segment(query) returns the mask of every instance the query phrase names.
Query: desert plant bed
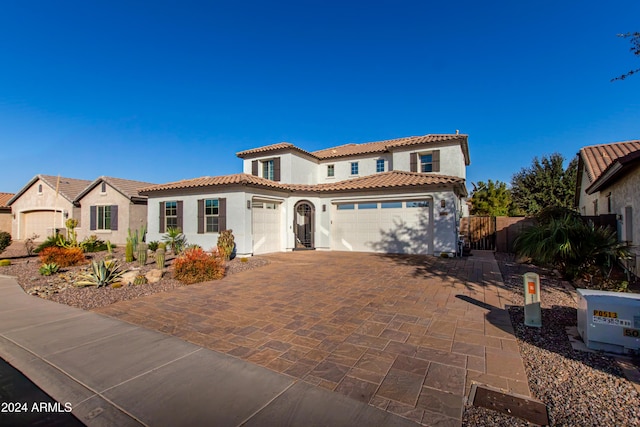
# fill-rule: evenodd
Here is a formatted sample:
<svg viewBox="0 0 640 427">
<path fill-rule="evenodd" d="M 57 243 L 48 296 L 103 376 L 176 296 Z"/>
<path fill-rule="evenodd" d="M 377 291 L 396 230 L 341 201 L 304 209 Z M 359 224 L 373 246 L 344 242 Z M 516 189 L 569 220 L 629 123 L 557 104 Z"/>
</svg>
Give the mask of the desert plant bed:
<svg viewBox="0 0 640 427">
<path fill-rule="evenodd" d="M 80 279 L 81 275 L 88 271 L 93 260 L 99 261 L 108 255 L 106 251 L 86 254 L 87 263 L 76 266 L 60 268 L 58 273 L 48 276 L 40 274 L 39 270 L 43 263 L 38 256 L 28 256 L 26 250 L 22 251 L 17 242 L 0 256 L 11 260 L 11 265 L 0 268 L 0 274 L 4 275 L 15 276 L 19 284 L 27 293 L 60 303 L 88 310 L 106 306 L 121 301 L 128 300 L 174 289 L 185 285 L 181 282 L 173 278 L 173 263 L 175 258 L 170 252 L 166 256 L 164 275 L 159 282 L 134 285 L 124 285 L 120 287 L 107 286 L 101 287 L 78 287 L 73 284 Z M 261 257 L 248 257 L 244 262 L 237 258 L 226 262 L 226 274 L 233 274 L 238 272 L 252 269 L 269 263 L 266 259 Z M 142 275 L 157 267 L 150 255 L 147 264 L 141 268 L 137 261 L 125 263 L 125 249 L 123 245 L 113 250 L 113 258 L 118 260 L 124 270 L 138 270 Z"/>
</svg>

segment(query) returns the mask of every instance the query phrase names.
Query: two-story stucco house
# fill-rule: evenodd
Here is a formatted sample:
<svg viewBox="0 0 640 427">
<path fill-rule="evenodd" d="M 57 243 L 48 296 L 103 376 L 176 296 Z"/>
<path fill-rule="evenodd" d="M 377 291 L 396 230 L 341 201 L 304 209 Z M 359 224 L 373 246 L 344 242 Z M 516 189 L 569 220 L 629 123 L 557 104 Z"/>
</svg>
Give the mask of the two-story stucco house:
<svg viewBox="0 0 640 427">
<path fill-rule="evenodd" d="M 137 229 L 146 224 L 147 212 L 147 197 L 139 194 L 137 189 L 153 185 L 149 183 L 108 177 L 100 177 L 93 181 L 46 175 L 36 175 L 17 193 L 7 203 L 12 209 L 11 234 L 15 240 L 23 240 L 38 235 L 37 241 L 43 241 L 57 230 L 64 234 L 66 230 L 65 221 L 70 218 L 78 220 L 77 235 L 80 240 L 92 235 L 104 240 L 108 240 L 115 244 L 124 244 L 128 235 L 128 228 Z"/>
<path fill-rule="evenodd" d="M 148 240 L 160 240 L 168 227 L 180 227 L 189 242 L 208 249 L 215 247 L 219 231 L 231 228 L 235 237 L 237 255 L 246 255 L 302 249 L 432 254 L 455 254 L 457 247 L 459 221 L 467 191 L 465 184 L 466 166 L 470 164 L 467 135 L 430 135 L 359 144 L 350 144 L 309 152 L 289 143 L 282 143 L 238 152 L 237 156 L 243 160 L 243 172 L 233 175 L 197 178 L 147 187 L 140 192 L 148 197 Z"/>
<path fill-rule="evenodd" d="M 638 231 L 640 227 L 640 174 L 640 140 L 629 141 L 589 146 L 582 148 L 579 153 L 576 199 L 576 205 L 582 215 L 616 214 L 619 240 L 628 242 L 631 246 L 632 252 L 636 254 L 635 267 L 635 273 L 640 272 L 640 253 Z"/>
</svg>

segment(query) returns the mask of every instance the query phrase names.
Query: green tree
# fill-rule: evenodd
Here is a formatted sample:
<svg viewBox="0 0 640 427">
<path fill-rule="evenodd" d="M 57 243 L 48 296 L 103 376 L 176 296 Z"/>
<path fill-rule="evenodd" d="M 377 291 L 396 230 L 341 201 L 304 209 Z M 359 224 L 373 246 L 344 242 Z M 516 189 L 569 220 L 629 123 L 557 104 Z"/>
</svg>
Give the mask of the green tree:
<svg viewBox="0 0 640 427">
<path fill-rule="evenodd" d="M 489 179 L 487 183 L 480 181 L 476 184 L 473 184 L 474 188 L 471 197 L 472 206 L 471 211 L 471 215 L 492 216 L 507 216 L 512 214 L 512 200 L 510 191 L 507 187 L 506 183 L 499 181 L 494 182 Z"/>
<path fill-rule="evenodd" d="M 565 160 L 561 154 L 555 153 L 548 156 L 544 156 L 540 159 L 534 158 L 531 167 L 522 169 L 512 177 L 511 188 L 511 194 L 514 206 L 517 210 L 526 215 L 535 215 L 544 208 L 553 206 L 569 208 L 574 208 L 575 193 L 577 174 L 577 158 L 572 159 L 565 170 L 563 166 Z"/>
<path fill-rule="evenodd" d="M 630 50 L 633 55 L 640 57 L 640 32 L 635 32 L 633 33 L 618 34 L 618 37 L 623 37 L 621 38 L 629 39 L 631 46 Z M 636 73 L 640 72 L 640 68 L 633 70 L 626 73 L 611 80 L 612 81 L 623 80 L 632 75 Z"/>
</svg>

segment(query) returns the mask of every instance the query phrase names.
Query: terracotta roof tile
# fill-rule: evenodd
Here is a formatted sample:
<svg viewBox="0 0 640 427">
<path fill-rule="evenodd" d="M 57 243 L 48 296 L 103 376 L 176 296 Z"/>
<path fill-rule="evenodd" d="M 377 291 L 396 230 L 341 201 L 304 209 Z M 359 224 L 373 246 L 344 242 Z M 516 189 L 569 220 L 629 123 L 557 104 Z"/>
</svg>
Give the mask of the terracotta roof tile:
<svg viewBox="0 0 640 427">
<path fill-rule="evenodd" d="M 140 198 L 146 198 L 146 196 L 142 196 L 139 192 L 141 188 L 156 185 L 152 183 L 130 180 L 119 178 L 101 176 L 88 185 L 81 193 L 76 196 L 76 200 L 80 200 L 83 197 L 98 184 L 103 181 L 110 185 L 129 199 Z"/>
<path fill-rule="evenodd" d="M 158 191 L 232 185 L 243 185 L 266 188 L 271 188 L 286 191 L 319 192 L 332 192 L 406 187 L 416 187 L 432 185 L 452 185 L 457 184 L 464 185 L 464 179 L 457 177 L 399 171 L 391 171 L 373 175 L 331 183 L 313 185 L 293 184 L 285 184 L 246 174 L 240 174 L 212 177 L 204 177 L 152 186 L 140 190 L 144 193 L 150 193 Z"/>
<path fill-rule="evenodd" d="M 12 193 L 8 193 L 0 192 L 0 208 L 7 207 L 8 207 L 7 202 L 15 195 Z"/>
<path fill-rule="evenodd" d="M 465 157 L 466 164 L 470 164 L 468 149 L 468 135 L 460 134 L 431 134 L 422 136 L 413 136 L 381 141 L 356 144 L 352 143 L 310 152 L 301 149 L 290 143 L 285 142 L 243 151 L 237 153 L 238 157 L 243 158 L 279 150 L 288 149 L 295 150 L 320 160 L 366 154 L 387 152 L 394 148 L 408 146 L 442 142 L 447 141 L 460 141 Z"/>
<path fill-rule="evenodd" d="M 279 143 L 257 148 L 246 150 L 236 153 L 237 157 L 242 158 L 248 157 L 252 157 L 252 155 L 260 155 L 271 152 L 276 151 L 288 149 L 294 150 L 310 156 L 315 157 L 310 153 L 290 143 L 286 142 Z"/>
<path fill-rule="evenodd" d="M 602 174 L 615 160 L 619 158 L 640 150 L 640 140 L 629 141 L 605 144 L 584 147 L 580 150 L 580 154 L 584 162 L 590 181 L 593 182 L 599 178 Z"/>
<path fill-rule="evenodd" d="M 458 140 L 466 144 L 468 136 L 460 134 L 430 134 L 430 135 L 406 137 L 389 140 L 357 144 L 348 144 L 321 150 L 310 153 L 321 159 L 325 159 L 380 152 L 386 152 L 393 148 L 407 146 Z"/>
</svg>

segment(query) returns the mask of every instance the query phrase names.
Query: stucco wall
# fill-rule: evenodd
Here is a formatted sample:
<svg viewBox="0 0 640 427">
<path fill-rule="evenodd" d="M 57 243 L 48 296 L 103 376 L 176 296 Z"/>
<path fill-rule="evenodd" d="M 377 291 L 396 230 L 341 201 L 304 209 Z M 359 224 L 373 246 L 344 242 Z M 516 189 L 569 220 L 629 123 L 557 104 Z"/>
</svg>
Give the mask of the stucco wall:
<svg viewBox="0 0 640 427">
<path fill-rule="evenodd" d="M 414 152 L 429 152 L 435 150 L 440 150 L 440 171 L 436 174 L 466 178 L 466 169 L 463 152 L 459 145 L 442 145 L 434 144 L 423 148 L 409 147 L 405 149 L 396 149 L 393 153 L 393 166 L 394 170 L 399 170 L 410 171 L 410 154 Z"/>
<path fill-rule="evenodd" d="M 12 214 L 9 210 L 9 212 L 0 212 L 0 231 L 8 232 L 11 233 L 12 231 Z M 12 234 L 12 238 L 13 240 L 13 236 Z"/>
<path fill-rule="evenodd" d="M 392 170 L 392 157 L 390 153 L 378 153 L 374 155 L 365 155 L 354 157 L 334 159 L 327 160 L 323 160 L 318 167 L 318 183 L 329 183 L 376 174 L 376 163 L 379 158 L 385 160 L 385 171 Z M 358 175 L 351 175 L 351 163 L 358 162 Z M 334 177 L 327 177 L 327 165 L 334 165 Z"/>
<path fill-rule="evenodd" d="M 610 190 L 599 192 L 589 195 L 585 191 L 592 183 L 588 177 L 587 171 L 583 169 L 581 184 L 581 195 L 580 193 L 578 208 L 581 215 L 586 216 L 596 215 L 594 211 L 594 201 L 598 199 L 598 210 L 597 215 L 610 213 L 608 211 L 607 199 L 606 194 L 608 194 Z"/>
<path fill-rule="evenodd" d="M 630 241 L 633 246 L 632 251 L 637 255 L 636 262 L 636 272 L 640 272 L 640 194 L 638 190 L 640 186 L 640 166 L 639 166 L 602 191 L 604 193 L 612 192 L 611 202 L 613 213 L 617 214 L 619 219 L 620 240 Z M 626 232 L 627 226 L 626 227 L 625 208 L 629 206 L 632 208 L 632 235 L 628 236 Z"/>
<path fill-rule="evenodd" d="M 31 236 L 25 236 L 24 223 L 24 214 L 30 211 L 43 210 L 47 210 L 56 211 L 55 218 L 52 212 L 52 223 L 51 228 L 55 227 L 60 229 L 64 229 L 65 218 L 63 214 L 66 212 L 69 218 L 73 218 L 75 211 L 72 203 L 59 194 L 56 198 L 56 191 L 41 180 L 39 178 L 11 205 L 12 211 L 15 215 L 15 219 L 12 218 L 11 233 L 14 240 L 21 240 Z M 38 241 L 45 240 L 47 236 L 39 236 Z M 38 187 L 42 183 L 42 193 L 38 193 Z"/>
<path fill-rule="evenodd" d="M 280 153 L 246 159 L 243 160 L 243 173 L 252 174 L 252 162 L 256 160 L 260 162 L 264 160 L 269 160 L 278 157 L 281 159 L 281 176 L 280 182 L 285 183 L 308 184 L 317 184 L 317 163 L 295 152 L 289 153 Z M 262 170 L 260 165 L 258 173 L 262 177 Z"/>
<path fill-rule="evenodd" d="M 101 185 L 97 185 L 80 200 L 81 204 L 80 225 L 77 229 L 78 235 L 78 239 L 82 240 L 91 235 L 95 235 L 100 239 L 106 241 L 108 240 L 115 244 L 121 245 L 125 243 L 128 235 L 129 217 L 129 207 L 130 203 L 129 199 L 107 184 L 105 193 L 101 193 Z M 110 205 L 118 205 L 118 230 L 90 230 L 90 206 L 108 206 Z"/>
</svg>

